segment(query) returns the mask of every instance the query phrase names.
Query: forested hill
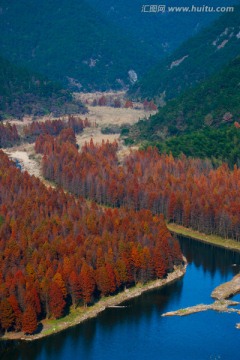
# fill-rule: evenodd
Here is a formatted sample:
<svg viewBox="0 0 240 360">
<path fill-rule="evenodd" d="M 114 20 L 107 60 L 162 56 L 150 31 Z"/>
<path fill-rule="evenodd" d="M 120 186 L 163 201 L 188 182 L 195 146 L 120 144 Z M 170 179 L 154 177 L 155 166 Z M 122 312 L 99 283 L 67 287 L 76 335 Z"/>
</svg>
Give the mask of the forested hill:
<svg viewBox="0 0 240 360">
<path fill-rule="evenodd" d="M 156 61 L 152 55 L 148 55 L 149 51 L 144 45 L 124 35 L 123 31 L 114 26 L 97 11 L 84 1 L 74 0 L 26 0 L 22 2 L 16 1 L 2 0 L 0 12 L 0 31 L 1 35 L 0 50 L 4 56 L 15 63 L 26 66 L 49 77 L 50 79 L 57 80 L 81 90 L 117 88 L 130 83 L 128 71 L 133 70 L 139 75 L 147 71 Z"/>
<path fill-rule="evenodd" d="M 236 121 L 238 122 L 240 118 L 240 57 L 238 57 L 219 72 L 193 90 L 189 90 L 185 93 L 176 99 L 169 101 L 165 107 L 161 108 L 157 114 L 153 116 L 147 121 L 140 121 L 130 129 L 128 140 L 132 142 L 146 140 L 163 140 L 170 136 L 183 134 L 209 127 L 217 128 L 223 124 L 231 124 Z"/>
<path fill-rule="evenodd" d="M 133 0 L 129 1 L 125 0 L 85 0 L 92 6 L 93 6 L 112 22 L 121 28 L 123 32 L 138 42 L 148 46 L 149 50 L 153 55 L 157 54 L 159 58 L 171 53 L 184 41 L 192 36 L 196 35 L 199 31 L 221 15 L 216 12 L 194 12 L 190 13 L 186 12 L 171 12 L 165 11 L 164 13 L 158 12 L 149 12 L 150 7 L 154 2 L 151 0 Z M 194 2 L 190 0 L 168 0 L 161 2 L 169 6 L 183 6 L 181 7 L 192 6 L 200 7 L 204 4 L 203 0 L 194 0 Z M 205 5 L 218 6 L 229 6 L 229 0 L 211 0 Z M 239 3 L 239 0 L 232 0 L 230 4 Z M 145 8 L 146 12 L 144 12 L 144 4 Z"/>
<path fill-rule="evenodd" d="M 68 113 L 80 113 L 85 111 L 84 107 L 80 102 L 76 102 L 69 91 L 65 90 L 59 85 L 39 75 L 32 73 L 24 68 L 18 67 L 11 63 L 7 60 L 0 56 L 0 119 L 12 117 L 21 118 L 25 115 L 30 115 L 37 116 L 44 115 L 48 113 L 53 113 L 56 117 Z"/>
<path fill-rule="evenodd" d="M 188 88 L 193 86 L 209 77 L 212 74 L 217 72 L 220 68 L 240 54 L 240 6 L 235 6 L 235 11 L 223 15 L 210 26 L 183 44 L 168 57 L 160 62 L 156 67 L 152 69 L 138 82 L 133 86 L 129 93 L 132 97 L 151 98 L 157 98 L 164 95 L 166 100 L 175 97 Z"/>
<path fill-rule="evenodd" d="M 184 154 L 188 157 L 197 158 L 202 158 L 204 159 L 209 158 L 215 166 L 220 164 L 223 162 L 227 163 L 233 169 L 235 165 L 240 166 L 240 124 L 236 123 L 231 126 L 223 125 L 219 128 L 215 128 L 207 127 L 203 129 L 178 136 L 174 136 L 169 138 L 164 141 L 148 142 L 144 144 L 144 147 L 153 146 L 157 148 L 160 153 L 172 154 L 173 156 L 178 157 Z"/>
</svg>

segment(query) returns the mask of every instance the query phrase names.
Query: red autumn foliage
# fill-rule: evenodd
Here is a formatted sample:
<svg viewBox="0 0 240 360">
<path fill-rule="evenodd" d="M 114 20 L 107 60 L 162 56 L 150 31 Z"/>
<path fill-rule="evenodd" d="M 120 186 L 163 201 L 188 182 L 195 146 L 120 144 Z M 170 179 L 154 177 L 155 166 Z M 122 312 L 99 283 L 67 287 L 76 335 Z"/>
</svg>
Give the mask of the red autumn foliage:
<svg viewBox="0 0 240 360">
<path fill-rule="evenodd" d="M 154 104 L 153 100 L 150 101 L 144 100 L 143 105 L 145 111 L 155 111 L 157 110 L 157 106 Z"/>
<path fill-rule="evenodd" d="M 240 123 L 236 121 L 234 123 L 235 128 L 239 129 L 240 127 Z"/>
<path fill-rule="evenodd" d="M 7 299 L 3 299 L 0 304 L 0 322 L 1 326 L 4 330 L 8 330 L 13 326 L 15 319 L 15 317 L 13 309 L 10 303 Z"/>
<path fill-rule="evenodd" d="M 55 142 L 54 146 L 48 147 L 43 160 L 43 174 L 48 179 L 54 181 L 74 194 L 88 198 L 103 204 L 114 206 L 126 206 L 135 210 L 148 209 L 155 213 L 163 213 L 169 220 L 185 226 L 189 226 L 202 232 L 219 234 L 224 237 L 230 237 L 240 240 L 240 195 L 239 191 L 240 181 L 240 170 L 236 166 L 232 172 L 225 163 L 215 170 L 209 161 L 197 159 L 188 159 L 184 156 L 175 160 L 171 155 L 161 155 L 154 149 L 150 148 L 146 151 L 136 151 L 127 156 L 120 165 L 117 155 L 118 143 L 102 143 L 102 145 L 86 144 L 79 153 L 76 147 L 67 143 L 60 145 Z"/>
<path fill-rule="evenodd" d="M 133 104 L 131 100 L 126 100 L 124 107 L 127 108 L 133 108 Z"/>
<path fill-rule="evenodd" d="M 37 136 L 42 135 L 56 135 L 60 134 L 61 131 L 65 129 L 72 129 L 75 134 L 81 133 L 85 127 L 89 127 L 91 125 L 87 118 L 84 120 L 79 117 L 71 115 L 72 116 L 69 116 L 67 120 L 58 119 L 56 120 L 47 120 L 43 122 L 39 121 L 34 121 L 32 122 L 28 125 L 24 127 L 24 136 L 29 139 L 32 140 L 36 139 Z"/>
<path fill-rule="evenodd" d="M 94 271 L 92 267 L 88 265 L 84 262 L 81 269 L 80 276 L 80 282 L 82 297 L 85 305 L 86 305 L 91 302 L 95 287 Z"/>
<path fill-rule="evenodd" d="M 50 286 L 49 297 L 50 298 L 49 301 L 50 313 L 53 318 L 57 319 L 63 316 L 64 310 L 66 303 L 64 299 L 63 293 L 58 285 L 54 280 Z"/>
<path fill-rule="evenodd" d="M 0 301 L 8 322 L 7 324 L 1 315 L 1 327 L 6 330 L 10 329 L 21 330 L 30 334 L 36 330 L 38 320 L 51 316 L 56 318 L 61 317 L 69 306 L 87 305 L 102 296 L 116 292 L 139 281 L 145 282 L 160 276 L 152 260 L 154 254 L 164 254 L 165 273 L 173 270 L 175 264 L 179 264 L 182 260 L 179 244 L 169 233 L 161 216 L 155 216 L 148 210 L 135 211 L 130 209 L 103 209 L 95 204 L 89 205 L 83 198 L 76 199 L 59 188 L 55 190 L 44 186 L 39 179 L 32 177 L 26 172 L 22 173 L 4 153 L 0 151 L 0 252 Z M 103 147 L 102 154 L 114 161 L 116 144 L 108 145 L 107 149 Z M 89 150 L 93 155 L 96 151 L 95 145 L 91 142 Z M 67 143 L 74 157 L 76 147 Z M 137 260 L 132 260 L 131 255 L 137 250 Z M 86 164 L 93 158 L 86 153 Z M 61 146 L 54 142 L 53 148 Z M 95 161 L 91 166 L 97 166 Z M 68 171 L 74 171 L 74 167 Z M 64 148 L 65 144 L 60 145 Z"/>
<path fill-rule="evenodd" d="M 5 125 L 1 123 L 0 124 L 0 148 L 5 147 L 9 147 L 14 145 L 19 142 L 20 138 L 17 130 L 16 125 L 12 125 L 9 123 L 8 123 Z"/>
<path fill-rule="evenodd" d="M 17 299 L 15 295 L 11 295 L 8 299 L 9 302 L 13 310 L 15 319 L 14 323 L 14 327 L 16 331 L 19 331 L 21 329 L 22 323 L 22 313 L 19 306 Z"/>
<path fill-rule="evenodd" d="M 107 100 L 105 96 L 103 94 L 98 100 L 98 105 L 101 106 L 106 106 L 107 104 Z"/>
<path fill-rule="evenodd" d="M 37 315 L 35 309 L 30 305 L 29 304 L 23 314 L 22 319 L 22 331 L 27 334 L 33 334 L 36 330 L 38 325 L 37 320 Z"/>
</svg>

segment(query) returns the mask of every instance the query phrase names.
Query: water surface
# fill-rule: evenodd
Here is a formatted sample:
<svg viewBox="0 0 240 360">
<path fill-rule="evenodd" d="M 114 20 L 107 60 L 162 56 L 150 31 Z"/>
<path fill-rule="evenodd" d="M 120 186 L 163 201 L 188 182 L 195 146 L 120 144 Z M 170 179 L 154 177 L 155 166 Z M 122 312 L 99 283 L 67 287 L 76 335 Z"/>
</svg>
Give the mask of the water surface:
<svg viewBox="0 0 240 360">
<path fill-rule="evenodd" d="M 142 360 L 154 359 L 169 360 L 187 360 L 222 359 L 229 360 L 240 359 L 240 355 L 238 351 L 238 346 L 240 339 L 240 330 L 235 329 L 235 324 L 240 321 L 240 316 L 236 314 L 219 313 L 212 311 L 203 312 L 184 317 L 161 317 L 162 313 L 201 303 L 211 303 L 211 291 L 220 284 L 231 279 L 240 269 L 240 254 L 220 248 L 183 238 L 181 242 L 182 249 L 189 262 L 188 268 L 184 278 L 162 289 L 154 290 L 134 299 L 124 303 L 127 307 L 123 308 L 108 309 L 97 317 L 75 327 L 49 337 L 29 343 L 16 343 L 10 346 L 3 344 L 9 349 L 2 352 L 1 360 L 113 360 L 137 359 Z M 234 298 L 240 301 L 239 294 Z"/>
</svg>

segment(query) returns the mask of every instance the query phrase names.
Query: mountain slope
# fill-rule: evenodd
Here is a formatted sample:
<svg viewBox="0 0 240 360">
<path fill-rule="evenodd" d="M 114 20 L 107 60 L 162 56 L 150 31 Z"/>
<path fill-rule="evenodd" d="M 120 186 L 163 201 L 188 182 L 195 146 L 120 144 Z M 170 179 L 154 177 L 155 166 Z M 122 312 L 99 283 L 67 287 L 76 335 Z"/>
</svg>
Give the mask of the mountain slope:
<svg viewBox="0 0 240 360">
<path fill-rule="evenodd" d="M 129 93 L 134 97 L 138 97 L 147 98 L 145 97 L 156 98 L 162 96 L 168 99 L 175 97 L 186 89 L 195 85 L 220 69 L 225 64 L 236 57 L 240 52 L 240 6 L 236 6 L 235 11 L 231 13 L 227 13 L 223 15 L 209 27 L 203 30 L 197 35 L 186 42 L 175 51 L 166 59 L 162 61 L 133 86 Z"/>
<path fill-rule="evenodd" d="M 161 108 L 157 114 L 153 116 L 147 121 L 140 121 L 130 129 L 128 141 L 157 140 L 164 139 L 170 136 L 182 134 L 208 127 L 212 127 L 216 128 L 224 124 L 231 124 L 235 121 L 239 121 L 240 115 L 240 57 L 238 57 L 221 71 L 203 83 L 193 90 L 189 90 L 177 98 L 169 101 L 165 107 Z"/>
<path fill-rule="evenodd" d="M 150 142 L 145 144 L 144 147 L 152 146 L 156 146 L 160 153 L 172 154 L 175 158 L 184 153 L 187 157 L 200 158 L 210 158 L 214 164 L 218 165 L 222 162 L 227 162 L 232 169 L 235 164 L 240 167 L 240 125 L 237 123 L 231 126 L 223 125 L 218 128 L 213 128 L 207 127 L 203 129 L 186 134 L 171 137 L 164 141 Z"/>
<path fill-rule="evenodd" d="M 121 28 L 123 32 L 132 38 L 148 47 L 149 51 L 160 58 L 169 54 L 175 49 L 184 41 L 190 37 L 195 35 L 205 26 L 221 15 L 216 12 L 201 12 L 183 13 L 175 12 L 153 13 L 142 11 L 144 5 L 153 5 L 153 0 L 133 0 L 129 1 L 123 0 L 86 0 L 89 4 L 95 8 L 111 21 Z M 191 0 L 170 0 L 162 2 L 169 6 L 190 6 L 193 4 L 198 7 L 203 5 L 203 0 L 197 0 L 193 1 Z M 214 6 L 229 6 L 229 0 L 211 0 L 209 5 Z M 232 0 L 231 3 L 239 3 L 239 0 Z M 149 10 L 148 6 L 145 10 Z"/>
<path fill-rule="evenodd" d="M 25 66 L 46 75 L 51 79 L 57 80 L 82 90 L 117 88 L 129 83 L 129 71 L 133 70 L 138 74 L 142 74 L 156 62 L 152 55 L 148 55 L 148 51 L 142 44 L 135 42 L 126 36 L 86 2 L 77 0 L 44 0 L 40 2 L 36 0 L 24 0 L 24 2 L 1 0 L 0 31 L 1 35 L 0 50 L 3 55 L 15 63 Z"/>
<path fill-rule="evenodd" d="M 44 115 L 48 113 L 53 113 L 56 117 L 68 113 L 73 113 L 86 111 L 84 107 L 80 102 L 75 101 L 69 91 L 64 90 L 62 87 L 42 76 L 32 73 L 25 69 L 16 66 L 0 56 L 0 119 L 11 117 L 21 118 L 25 115 Z"/>
</svg>

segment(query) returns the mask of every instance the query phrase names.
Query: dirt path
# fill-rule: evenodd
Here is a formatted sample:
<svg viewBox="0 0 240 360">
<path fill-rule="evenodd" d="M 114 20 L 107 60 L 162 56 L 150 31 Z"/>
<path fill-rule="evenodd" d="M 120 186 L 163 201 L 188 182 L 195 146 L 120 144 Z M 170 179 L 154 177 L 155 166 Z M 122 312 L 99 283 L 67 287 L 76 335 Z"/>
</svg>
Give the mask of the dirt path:
<svg viewBox="0 0 240 360">
<path fill-rule="evenodd" d="M 29 174 L 34 176 L 38 178 L 48 187 L 56 188 L 55 187 L 55 185 L 44 179 L 41 173 L 41 161 L 42 157 L 40 154 L 36 154 L 34 148 L 34 144 L 24 144 L 19 146 L 11 148 L 3 149 L 3 151 L 14 161 L 18 160 L 17 161 L 20 166 L 22 171 L 27 171 Z"/>
<path fill-rule="evenodd" d="M 22 145 L 5 149 L 3 149 L 6 154 L 13 160 L 17 160 L 21 167 L 22 172 L 23 171 L 27 171 L 32 175 L 36 176 L 37 177 L 41 177 L 41 168 L 40 164 L 41 160 L 41 156 L 36 154 L 34 150 L 34 144 L 24 144 Z"/>
</svg>

